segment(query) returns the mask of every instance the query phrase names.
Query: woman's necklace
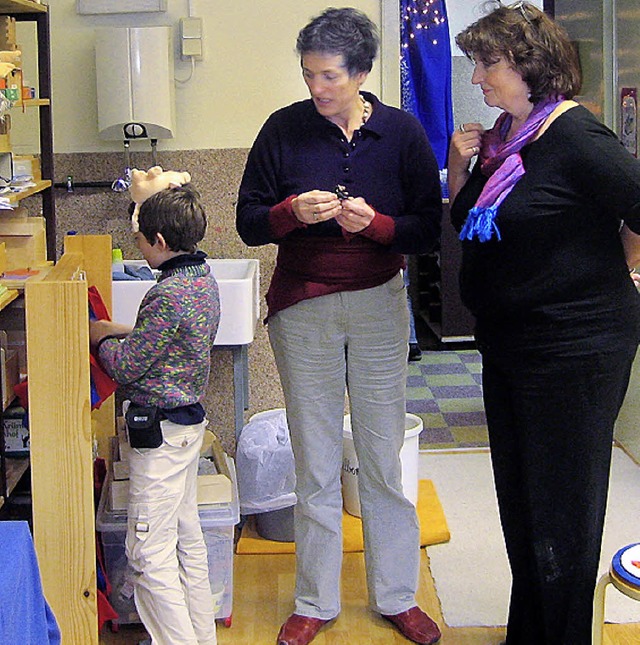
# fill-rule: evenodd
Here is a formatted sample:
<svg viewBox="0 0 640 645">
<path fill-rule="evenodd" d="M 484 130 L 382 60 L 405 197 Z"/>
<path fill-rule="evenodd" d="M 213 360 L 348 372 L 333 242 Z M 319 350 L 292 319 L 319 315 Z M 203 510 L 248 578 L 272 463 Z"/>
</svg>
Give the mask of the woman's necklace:
<svg viewBox="0 0 640 645">
<path fill-rule="evenodd" d="M 372 107 L 371 103 L 368 101 L 360 94 L 359 96 L 362 103 L 363 110 L 359 126 L 353 126 L 353 129 L 350 129 L 351 117 L 349 119 L 344 125 L 340 122 L 331 120 L 341 129 L 346 136 L 348 141 L 352 140 L 353 133 L 360 127 L 365 124 L 371 115 Z"/>
</svg>

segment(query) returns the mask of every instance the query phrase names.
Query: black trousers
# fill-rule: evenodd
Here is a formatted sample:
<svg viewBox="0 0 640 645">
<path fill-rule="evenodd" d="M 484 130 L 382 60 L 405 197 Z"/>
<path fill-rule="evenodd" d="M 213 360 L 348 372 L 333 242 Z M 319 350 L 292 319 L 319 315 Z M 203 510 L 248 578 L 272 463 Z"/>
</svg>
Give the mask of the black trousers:
<svg viewBox="0 0 640 645">
<path fill-rule="evenodd" d="M 590 645 L 593 593 L 597 578 L 608 487 L 614 424 L 627 388 L 635 350 L 633 346 L 616 352 L 580 357 L 542 359 L 530 356 L 510 357 L 483 355 L 483 384 L 493 469 L 501 520 L 512 576 L 512 585 L 506 645 Z"/>
</svg>

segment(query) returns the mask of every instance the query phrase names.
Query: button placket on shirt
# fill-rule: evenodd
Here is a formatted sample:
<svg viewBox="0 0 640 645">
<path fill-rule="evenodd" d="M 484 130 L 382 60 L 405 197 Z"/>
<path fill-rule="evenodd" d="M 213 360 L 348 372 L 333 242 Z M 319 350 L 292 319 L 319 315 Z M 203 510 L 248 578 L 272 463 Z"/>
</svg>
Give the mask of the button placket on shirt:
<svg viewBox="0 0 640 645">
<path fill-rule="evenodd" d="M 351 166 L 352 154 L 355 150 L 357 144 L 357 140 L 361 139 L 362 134 L 360 130 L 357 130 L 354 134 L 352 140 L 348 141 L 344 136 L 340 138 L 340 142 L 343 147 L 342 153 L 343 159 L 342 171 L 346 177 L 351 171 Z"/>
</svg>

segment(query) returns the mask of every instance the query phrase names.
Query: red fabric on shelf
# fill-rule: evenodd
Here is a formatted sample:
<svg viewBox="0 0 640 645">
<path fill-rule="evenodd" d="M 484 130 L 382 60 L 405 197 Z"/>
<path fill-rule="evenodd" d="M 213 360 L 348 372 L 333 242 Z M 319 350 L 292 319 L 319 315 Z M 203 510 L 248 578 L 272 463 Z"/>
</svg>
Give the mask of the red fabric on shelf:
<svg viewBox="0 0 640 645">
<path fill-rule="evenodd" d="M 100 363 L 98 356 L 91 349 L 90 357 L 91 401 L 91 409 L 98 409 L 104 401 L 110 397 L 117 389 L 117 383 L 105 372 Z M 90 318 L 96 320 L 111 320 L 108 311 L 100 294 L 95 286 L 88 287 L 88 294 Z M 14 386 L 14 393 L 18 398 L 21 406 L 28 410 L 28 379 Z"/>
<path fill-rule="evenodd" d="M 90 355 L 91 395 L 92 409 L 98 409 L 104 401 L 110 397 L 117 389 L 117 383 L 104 371 L 99 360 L 99 356 L 91 348 Z M 88 293 L 90 315 L 93 319 L 102 320 L 110 320 L 109 313 L 99 292 L 95 286 L 89 286 Z"/>
</svg>

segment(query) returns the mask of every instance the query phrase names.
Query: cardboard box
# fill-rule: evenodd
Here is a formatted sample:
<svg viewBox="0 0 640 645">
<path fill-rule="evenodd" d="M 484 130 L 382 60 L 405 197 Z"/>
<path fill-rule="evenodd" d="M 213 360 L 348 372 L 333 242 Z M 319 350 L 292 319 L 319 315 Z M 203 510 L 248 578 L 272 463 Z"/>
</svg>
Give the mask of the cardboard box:
<svg viewBox="0 0 640 645">
<path fill-rule="evenodd" d="M 5 450 L 7 455 L 18 456 L 28 456 L 30 448 L 29 431 L 23 424 L 23 418 L 25 414 L 24 408 L 17 406 L 12 406 L 6 409 L 3 415 Z"/>
<path fill-rule="evenodd" d="M 117 417 L 117 435 L 111 438 L 111 470 L 113 479 L 118 481 L 123 480 L 128 480 L 129 475 L 128 460 L 126 457 L 129 447 L 126 438 L 126 432 L 123 417 Z"/>
<path fill-rule="evenodd" d="M 17 209 L 15 216 L 5 216 L 3 210 L 3 215 L 0 219 L 0 236 L 30 236 L 42 230 L 45 230 L 45 220 L 43 217 L 29 216 L 24 216 L 24 211 Z"/>
<path fill-rule="evenodd" d="M 0 377 L 2 386 L 3 400 L 3 409 L 7 407 L 14 398 L 14 387 L 20 382 L 19 357 L 18 352 L 14 350 L 5 349 L 5 347 L 0 347 Z"/>
<path fill-rule="evenodd" d="M 46 263 L 46 236 L 45 221 L 43 217 L 21 217 L 11 218 L 1 217 L 0 222 L 0 243 L 4 242 L 7 262 L 6 270 L 34 267 Z"/>
<path fill-rule="evenodd" d="M 10 132 L 0 133 L 0 153 L 7 153 L 11 152 L 11 147 Z"/>
<path fill-rule="evenodd" d="M 0 50 L 7 50 L 12 51 L 17 49 L 16 28 L 16 19 L 10 16 L 4 15 L 0 17 Z"/>
<path fill-rule="evenodd" d="M 46 262 L 46 232 L 42 230 L 31 236 L 0 236 L 0 242 L 6 243 L 7 271 L 18 269 L 35 267 Z"/>
<path fill-rule="evenodd" d="M 13 155 L 11 151 L 0 153 L 0 186 L 8 186 L 12 180 L 13 174 Z"/>
<path fill-rule="evenodd" d="M 29 211 L 25 206 L 17 205 L 13 208 L 5 207 L 0 207 L 0 222 L 5 220 L 22 219 L 26 219 L 29 215 Z"/>
<path fill-rule="evenodd" d="M 219 474 L 214 475 L 198 475 L 197 490 L 198 505 L 227 504 L 232 501 L 232 483 L 225 475 Z M 129 479 L 118 480 L 112 479 L 110 489 L 110 508 L 114 511 L 122 511 L 128 508 Z"/>
<path fill-rule="evenodd" d="M 41 181 L 42 176 L 39 158 L 32 155 L 13 155 L 13 177 L 18 178 L 28 176 L 35 182 Z"/>
<path fill-rule="evenodd" d="M 198 476 L 197 495 L 198 505 L 231 503 L 232 499 L 232 488 L 230 479 L 225 474 L 209 474 Z"/>
<path fill-rule="evenodd" d="M 19 379 L 22 380 L 26 378 L 27 372 L 26 339 L 26 330 L 22 329 L 12 330 L 7 328 L 6 332 L 7 336 L 7 348 L 9 352 L 14 351 L 18 354 L 18 365 Z"/>
<path fill-rule="evenodd" d="M 4 114 L 0 119 L 0 152 L 7 153 L 11 152 L 12 148 L 11 147 L 10 133 L 11 127 L 11 118 L 10 114 Z"/>
<path fill-rule="evenodd" d="M 109 502 L 111 510 L 118 511 L 126 510 L 128 506 L 128 499 L 129 479 L 124 480 L 112 480 L 110 487 L 110 497 Z"/>
</svg>

